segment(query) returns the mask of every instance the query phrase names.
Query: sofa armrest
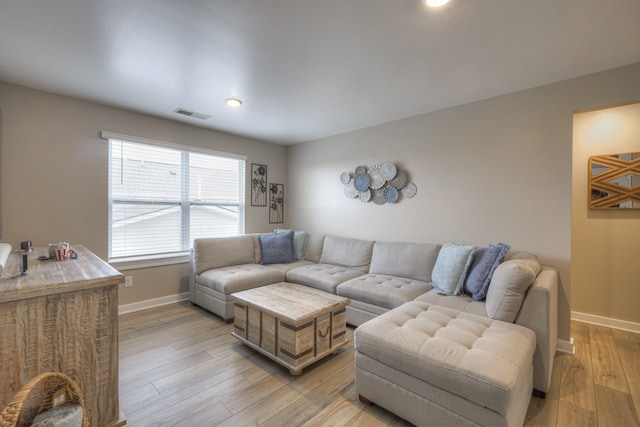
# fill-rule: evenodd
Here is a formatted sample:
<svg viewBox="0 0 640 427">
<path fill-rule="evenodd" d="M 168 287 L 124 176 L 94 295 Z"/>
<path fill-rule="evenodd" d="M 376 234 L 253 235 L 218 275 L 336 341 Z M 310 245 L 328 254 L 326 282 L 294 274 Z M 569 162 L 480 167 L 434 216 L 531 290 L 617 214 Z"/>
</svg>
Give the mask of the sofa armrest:
<svg viewBox="0 0 640 427">
<path fill-rule="evenodd" d="M 191 302 L 195 302 L 196 296 L 196 283 L 195 285 L 196 268 L 194 254 L 194 249 L 192 248 L 190 249 L 189 264 L 189 296 Z"/>
<path fill-rule="evenodd" d="M 515 323 L 527 327 L 535 332 L 537 341 L 534 357 L 534 389 L 545 393 L 549 390 L 553 365 L 557 342 L 557 329 L 558 319 L 557 314 L 558 298 L 557 294 L 558 284 L 558 272 L 553 268 L 544 266 L 527 293 Z"/>
</svg>

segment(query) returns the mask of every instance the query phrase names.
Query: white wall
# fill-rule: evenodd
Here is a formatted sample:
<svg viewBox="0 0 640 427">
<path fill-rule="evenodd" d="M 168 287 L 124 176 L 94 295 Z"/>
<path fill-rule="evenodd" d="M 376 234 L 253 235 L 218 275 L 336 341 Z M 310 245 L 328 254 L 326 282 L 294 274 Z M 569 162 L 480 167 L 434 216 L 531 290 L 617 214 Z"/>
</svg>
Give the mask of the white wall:
<svg viewBox="0 0 640 427">
<path fill-rule="evenodd" d="M 573 111 L 589 107 L 640 98 L 640 63 L 621 68 L 431 113 L 290 147 L 288 160 L 289 198 L 288 209 L 291 227 L 367 239 L 446 243 L 453 242 L 481 245 L 498 242 L 509 243 L 514 250 L 525 250 L 535 253 L 543 263 L 556 267 L 560 271 L 561 285 L 559 300 L 559 339 L 569 340 L 571 288 L 571 229 L 572 123 Z M 410 180 L 418 186 L 416 198 L 401 201 L 397 204 L 380 206 L 346 198 L 339 178 L 342 171 L 352 172 L 357 165 L 371 165 L 390 160 L 408 171 Z"/>
<path fill-rule="evenodd" d="M 247 156 L 246 217 L 246 232 L 265 232 L 275 228 L 268 223 L 268 211 L 266 207 L 251 207 L 249 203 L 251 163 L 267 164 L 270 182 L 286 183 L 286 147 L 249 139 L 71 98 L 0 82 L 0 109 L 2 113 L 3 169 L 2 173 L 3 215 L 3 240 L 18 248 L 21 240 L 31 239 L 36 246 L 44 246 L 50 242 L 65 241 L 84 245 L 105 260 L 108 254 L 108 143 L 98 136 L 101 130 L 239 154 Z M 134 276 L 134 287 L 120 289 L 119 302 L 125 304 L 182 293 L 188 290 L 188 264 L 179 264 L 170 266 L 135 270 L 122 272 Z"/>
<path fill-rule="evenodd" d="M 615 153 L 640 152 L 640 103 L 576 114 L 574 118 L 573 157 L 572 252 L 572 310 L 575 312 L 640 324 L 640 263 L 638 259 L 640 252 L 640 210 L 593 210 L 588 208 L 588 161 L 590 156 Z"/>
</svg>

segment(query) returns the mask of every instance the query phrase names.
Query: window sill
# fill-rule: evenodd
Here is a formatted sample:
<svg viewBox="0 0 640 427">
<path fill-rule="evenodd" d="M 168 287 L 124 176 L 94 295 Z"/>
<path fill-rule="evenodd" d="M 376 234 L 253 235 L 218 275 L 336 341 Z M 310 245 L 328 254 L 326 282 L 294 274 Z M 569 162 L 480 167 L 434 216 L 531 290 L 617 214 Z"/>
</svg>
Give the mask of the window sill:
<svg viewBox="0 0 640 427">
<path fill-rule="evenodd" d="M 132 257 L 112 260 L 108 261 L 110 265 L 118 270 L 130 270 L 163 266 L 187 263 L 190 261 L 189 253 L 181 253 L 179 254 L 160 255 L 154 256 Z"/>
</svg>

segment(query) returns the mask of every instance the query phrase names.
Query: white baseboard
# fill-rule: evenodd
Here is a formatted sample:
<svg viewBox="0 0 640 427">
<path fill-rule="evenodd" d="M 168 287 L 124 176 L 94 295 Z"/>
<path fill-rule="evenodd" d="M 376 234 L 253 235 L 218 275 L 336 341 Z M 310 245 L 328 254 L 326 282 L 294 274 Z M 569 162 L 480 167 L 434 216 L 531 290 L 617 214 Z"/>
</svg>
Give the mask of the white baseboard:
<svg viewBox="0 0 640 427">
<path fill-rule="evenodd" d="M 577 312 L 571 312 L 571 319 L 577 321 L 623 330 L 636 333 L 640 333 L 640 324 L 632 322 L 604 317 L 600 316 Z"/>
<path fill-rule="evenodd" d="M 557 344 L 556 351 L 559 352 L 574 355 L 575 353 L 575 349 L 573 337 L 571 337 L 569 341 L 561 340 L 557 340 Z"/>
<path fill-rule="evenodd" d="M 118 314 L 123 314 L 147 309 L 187 300 L 189 299 L 189 293 L 185 291 L 185 293 L 167 296 L 138 302 L 119 306 L 118 309 Z"/>
</svg>

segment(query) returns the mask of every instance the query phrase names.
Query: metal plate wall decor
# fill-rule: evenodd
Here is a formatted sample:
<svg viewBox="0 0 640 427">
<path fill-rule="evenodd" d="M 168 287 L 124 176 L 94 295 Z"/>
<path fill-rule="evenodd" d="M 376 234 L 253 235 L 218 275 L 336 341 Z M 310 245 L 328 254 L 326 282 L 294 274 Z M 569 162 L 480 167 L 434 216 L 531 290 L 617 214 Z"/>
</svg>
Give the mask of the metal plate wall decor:
<svg viewBox="0 0 640 427">
<path fill-rule="evenodd" d="M 373 167 L 367 172 L 370 178 L 370 188 L 376 190 L 382 188 L 386 182 L 386 180 L 383 176 L 381 168 L 375 168 Z"/>
<path fill-rule="evenodd" d="M 398 168 L 393 162 L 386 162 L 372 166 L 368 168 L 362 165 L 355 168 L 355 173 L 345 172 L 341 174 L 340 179 L 344 186 L 345 195 L 350 198 L 358 199 L 362 202 L 372 202 L 377 205 L 382 205 L 388 203 L 395 203 L 399 201 L 403 198 L 413 198 L 417 193 L 417 188 L 415 184 L 408 181 L 408 177 L 407 172 Z"/>
<path fill-rule="evenodd" d="M 395 187 L 391 186 L 389 186 L 384 189 L 384 198 L 386 202 L 391 203 L 396 203 L 398 199 L 398 191 Z"/>
<path fill-rule="evenodd" d="M 366 191 L 360 192 L 359 191 L 358 197 L 360 201 L 364 202 L 368 202 L 371 198 L 371 190 L 367 189 Z"/>
<path fill-rule="evenodd" d="M 366 191 L 369 187 L 370 181 L 369 177 L 366 173 L 356 174 L 354 181 L 354 184 L 356 189 L 361 192 Z"/>
<path fill-rule="evenodd" d="M 353 181 L 352 181 L 345 185 L 344 190 L 346 196 L 350 198 L 354 198 L 358 197 L 358 191 L 355 187 Z"/>
<path fill-rule="evenodd" d="M 403 196 L 406 197 L 411 198 L 415 196 L 417 192 L 417 187 L 412 183 L 408 183 L 403 187 L 401 191 Z"/>
<path fill-rule="evenodd" d="M 400 190 L 405 186 L 407 179 L 407 175 L 405 174 L 407 173 L 402 170 L 398 170 L 396 175 L 390 182 L 389 180 L 389 184 L 398 190 Z"/>
</svg>

